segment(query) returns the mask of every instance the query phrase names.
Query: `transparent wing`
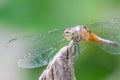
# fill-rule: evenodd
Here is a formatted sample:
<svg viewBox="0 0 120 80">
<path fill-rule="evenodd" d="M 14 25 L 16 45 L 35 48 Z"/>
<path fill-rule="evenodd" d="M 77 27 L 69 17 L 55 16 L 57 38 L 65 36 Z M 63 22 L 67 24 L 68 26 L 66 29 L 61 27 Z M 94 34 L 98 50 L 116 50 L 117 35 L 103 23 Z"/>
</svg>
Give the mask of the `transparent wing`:
<svg viewBox="0 0 120 80">
<path fill-rule="evenodd" d="M 39 47 L 40 48 L 50 45 L 54 43 L 54 44 L 58 43 L 62 38 L 63 40 L 63 34 L 62 36 L 64 29 L 54 29 L 54 30 L 46 32 L 46 33 L 39 34 L 35 34 L 23 36 L 17 37 L 10 39 L 7 43 L 7 47 L 9 48 L 10 46 L 10 48 L 16 44 L 21 44 L 22 47 L 31 49 L 35 49 Z"/>
<path fill-rule="evenodd" d="M 99 22 L 94 23 L 87 26 L 91 29 L 92 33 L 93 32 L 102 38 L 106 39 L 111 40 L 118 43 L 119 45 L 120 43 L 120 17 L 118 16 L 119 17 L 115 17 L 111 19 Z M 118 47 L 114 47 L 105 45 L 99 45 L 101 48 L 109 53 L 114 54 L 120 54 L 120 44 Z"/>
<path fill-rule="evenodd" d="M 52 45 L 45 47 L 36 49 L 25 55 L 20 59 L 19 58 L 18 65 L 19 67 L 24 68 L 33 68 L 42 66 L 47 65 L 54 56 L 55 52 L 58 51 L 58 47 L 55 45 L 50 44 Z M 59 46 L 60 48 L 60 45 Z"/>
<path fill-rule="evenodd" d="M 63 35 L 62 36 L 64 29 L 54 29 L 56 30 L 49 31 L 45 33 L 36 35 L 32 35 L 19 37 L 15 38 L 12 39 L 7 42 L 7 47 L 11 48 L 13 46 L 16 44 L 18 44 L 18 43 L 24 47 L 24 49 L 29 53 L 25 55 L 19 60 L 18 65 L 19 66 L 23 68 L 33 68 L 43 66 L 47 64 L 48 64 L 48 62 L 53 58 L 55 51 L 56 53 L 59 49 L 67 44 L 68 44 L 68 42 L 64 40 Z"/>
</svg>

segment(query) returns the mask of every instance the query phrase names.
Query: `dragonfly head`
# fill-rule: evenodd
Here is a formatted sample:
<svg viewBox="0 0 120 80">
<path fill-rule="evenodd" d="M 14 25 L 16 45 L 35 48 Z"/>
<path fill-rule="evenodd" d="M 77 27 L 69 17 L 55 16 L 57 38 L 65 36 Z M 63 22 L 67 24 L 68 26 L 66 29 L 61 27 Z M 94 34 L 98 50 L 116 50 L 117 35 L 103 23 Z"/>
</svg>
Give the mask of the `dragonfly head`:
<svg viewBox="0 0 120 80">
<path fill-rule="evenodd" d="M 77 36 L 77 31 L 73 28 L 67 28 L 66 30 L 65 28 L 64 34 L 63 34 L 65 39 L 68 41 L 75 40 Z"/>
</svg>

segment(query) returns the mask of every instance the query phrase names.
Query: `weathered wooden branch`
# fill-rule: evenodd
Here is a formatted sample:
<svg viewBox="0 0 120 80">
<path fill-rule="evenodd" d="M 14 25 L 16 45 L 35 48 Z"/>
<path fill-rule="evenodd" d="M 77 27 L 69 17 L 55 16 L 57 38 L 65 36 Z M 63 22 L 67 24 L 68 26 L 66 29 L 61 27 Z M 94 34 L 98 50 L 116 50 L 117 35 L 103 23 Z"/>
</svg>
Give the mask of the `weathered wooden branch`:
<svg viewBox="0 0 120 80">
<path fill-rule="evenodd" d="M 55 56 L 53 60 L 49 63 L 47 67 L 39 78 L 39 80 L 76 80 L 75 77 L 74 73 L 73 58 L 74 57 L 72 53 L 73 52 L 72 48 L 73 44 L 73 42 L 72 40 L 69 44 L 69 46 L 66 46 L 61 49 Z"/>
</svg>

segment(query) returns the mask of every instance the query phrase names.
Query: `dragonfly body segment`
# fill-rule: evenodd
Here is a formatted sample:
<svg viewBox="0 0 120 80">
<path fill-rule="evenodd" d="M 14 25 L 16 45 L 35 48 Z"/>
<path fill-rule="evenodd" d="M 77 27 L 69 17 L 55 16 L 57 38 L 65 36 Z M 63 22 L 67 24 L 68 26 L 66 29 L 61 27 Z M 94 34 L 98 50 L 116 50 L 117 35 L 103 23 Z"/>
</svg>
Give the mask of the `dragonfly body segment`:
<svg viewBox="0 0 120 80">
<path fill-rule="evenodd" d="M 109 40 L 103 39 L 95 34 L 90 30 L 84 26 L 77 26 L 73 28 L 69 28 L 65 29 L 64 34 L 65 39 L 68 41 L 73 40 L 75 42 L 86 41 L 90 41 L 95 42 L 101 44 L 105 44 L 111 46 L 117 46 L 119 45 L 115 42 Z"/>
</svg>

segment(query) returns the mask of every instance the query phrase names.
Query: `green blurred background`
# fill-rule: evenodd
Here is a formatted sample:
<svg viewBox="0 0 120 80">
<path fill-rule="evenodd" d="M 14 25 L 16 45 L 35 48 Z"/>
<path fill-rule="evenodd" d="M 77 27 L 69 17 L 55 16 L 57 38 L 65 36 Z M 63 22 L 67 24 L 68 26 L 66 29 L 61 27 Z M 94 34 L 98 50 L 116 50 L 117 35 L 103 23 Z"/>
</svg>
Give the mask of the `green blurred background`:
<svg viewBox="0 0 120 80">
<path fill-rule="evenodd" d="M 115 16 L 119 16 L 120 14 L 120 0 L 0 0 L 0 31 L 4 31 L 3 32 L 0 36 L 2 36 L 1 41 L 0 39 L 1 42 L 7 38 L 3 37 L 7 32 L 11 36 L 18 34 L 31 34 L 43 32 L 57 28 L 59 28 L 80 25 L 80 24 L 85 25 L 94 22 L 106 19 L 108 19 Z M 120 78 L 120 56 L 112 55 L 109 54 L 105 52 L 95 45 L 90 43 L 88 44 L 90 44 L 86 50 L 81 54 L 80 58 L 76 57 L 75 62 L 75 70 L 76 80 L 119 80 Z M 45 68 L 47 66 L 43 67 L 34 69 L 22 69 L 17 67 L 16 63 L 17 62 L 13 63 L 15 67 L 13 71 L 11 71 L 12 77 L 6 80 L 21 80 L 21 76 L 23 80 L 37 80 L 42 72 Z M 0 65 L 5 64 L 4 61 L 1 61 Z M 91 48 L 90 45 L 94 45 Z M 6 79 L 2 79 L 2 76 L 0 79 L 4 80 Z M 15 71 L 16 74 L 14 74 Z M 8 77 L 7 74 L 6 77 Z"/>
</svg>

